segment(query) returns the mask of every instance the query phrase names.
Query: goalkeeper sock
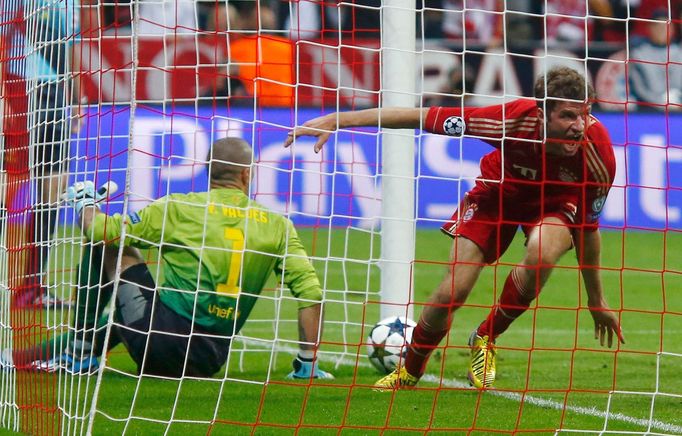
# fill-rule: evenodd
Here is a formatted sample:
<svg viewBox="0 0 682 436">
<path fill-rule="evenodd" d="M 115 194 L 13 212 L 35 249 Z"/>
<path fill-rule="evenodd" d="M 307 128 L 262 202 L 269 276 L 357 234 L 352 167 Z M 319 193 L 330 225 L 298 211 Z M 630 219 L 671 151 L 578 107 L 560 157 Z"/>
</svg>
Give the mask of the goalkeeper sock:
<svg viewBox="0 0 682 436">
<path fill-rule="evenodd" d="M 102 269 L 103 258 L 103 250 L 102 246 L 95 246 L 91 244 L 87 244 L 84 249 L 80 264 L 76 268 L 78 275 L 78 285 L 76 302 L 77 308 L 72 325 L 77 328 L 90 328 L 94 327 L 103 307 L 108 303 L 110 295 L 100 295 L 108 293 L 101 292 L 101 283 L 108 281 Z"/>
<path fill-rule="evenodd" d="M 419 378 L 424 374 L 426 365 L 431 354 L 448 332 L 449 328 L 440 331 L 431 329 L 429 325 L 424 320 L 420 319 L 413 332 L 411 344 L 408 349 L 407 355 L 405 359 L 405 368 L 410 375 Z"/>
<path fill-rule="evenodd" d="M 518 272 L 519 267 L 515 267 L 510 273 L 507 278 L 498 304 L 492 309 L 487 318 L 477 329 L 477 334 L 482 337 L 487 335 L 492 342 L 509 327 L 511 323 L 527 310 L 534 298 L 528 298 L 528 292 L 522 287 Z"/>
<path fill-rule="evenodd" d="M 298 353 L 298 357 L 302 359 L 303 360 L 311 361 L 315 360 L 315 351 L 313 350 L 299 350 Z"/>
<path fill-rule="evenodd" d="M 86 244 L 81 261 L 77 268 L 78 274 L 78 284 L 75 315 L 72 320 L 71 325 L 75 333 L 73 340 L 86 342 L 95 344 L 95 355 L 99 356 L 104 346 L 103 341 L 106 332 L 105 327 L 109 316 L 104 312 L 104 308 L 109 304 L 113 291 L 113 283 L 107 283 L 108 279 L 102 268 L 103 258 L 103 247 L 99 245 Z"/>
</svg>

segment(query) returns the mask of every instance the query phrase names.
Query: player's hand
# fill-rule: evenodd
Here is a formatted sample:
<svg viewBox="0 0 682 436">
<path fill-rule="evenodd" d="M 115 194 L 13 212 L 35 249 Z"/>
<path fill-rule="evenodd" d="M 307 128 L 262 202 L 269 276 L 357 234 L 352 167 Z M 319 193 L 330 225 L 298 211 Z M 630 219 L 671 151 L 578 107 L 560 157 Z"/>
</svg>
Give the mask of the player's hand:
<svg viewBox="0 0 682 436">
<path fill-rule="evenodd" d="M 601 346 L 605 346 L 605 341 L 610 349 L 613 344 L 614 332 L 617 337 L 619 342 L 624 344 L 625 342 L 618 319 L 615 313 L 611 311 L 605 303 L 598 306 L 590 306 L 590 311 L 594 321 L 595 329 L 595 339 L 599 340 Z"/>
<path fill-rule="evenodd" d="M 294 142 L 295 138 L 303 136 L 312 136 L 318 138 L 314 147 L 314 151 L 318 153 L 326 143 L 333 132 L 337 130 L 337 121 L 339 114 L 335 113 L 327 115 L 309 120 L 299 127 L 295 127 L 294 130 L 290 131 L 285 142 L 284 147 L 288 147 Z"/>
<path fill-rule="evenodd" d="M 286 379 L 312 379 L 310 378 L 330 380 L 335 378 L 331 373 L 319 369 L 316 359 L 306 359 L 299 355 L 293 360 L 292 365 L 294 370 L 287 375 Z"/>
<path fill-rule="evenodd" d="M 113 182 L 107 182 L 98 189 L 96 190 L 93 181 L 86 181 L 82 182 L 77 182 L 67 188 L 67 189 L 62 195 L 62 200 L 71 205 L 79 217 L 84 207 L 91 206 L 99 209 L 99 203 L 109 195 L 113 194 L 117 189 L 117 185 Z"/>
</svg>

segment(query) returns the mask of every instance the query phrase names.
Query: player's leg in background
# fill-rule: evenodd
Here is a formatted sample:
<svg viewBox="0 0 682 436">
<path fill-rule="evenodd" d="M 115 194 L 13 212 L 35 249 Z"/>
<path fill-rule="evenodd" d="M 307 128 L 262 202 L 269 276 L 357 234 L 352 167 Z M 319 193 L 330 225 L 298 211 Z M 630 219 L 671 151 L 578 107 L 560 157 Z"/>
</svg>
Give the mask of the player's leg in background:
<svg viewBox="0 0 682 436">
<path fill-rule="evenodd" d="M 416 377 L 423 375 L 428 358 L 448 332 L 455 312 L 466 300 L 476 282 L 485 263 L 484 253 L 476 243 L 462 236 L 458 236 L 454 238 L 450 264 L 444 278 L 426 303 L 412 337 L 412 343 L 408 351 L 405 364 L 408 373 Z"/>
<path fill-rule="evenodd" d="M 76 294 L 76 309 L 68 332 L 54 337 L 36 346 L 13 352 L 13 363 L 19 369 L 26 368 L 50 372 L 65 368 L 74 372 L 92 372 L 99 367 L 99 358 L 103 353 L 119 344 L 122 339 L 118 328 L 112 330 L 108 343 L 104 344 L 109 316 L 104 310 L 109 304 L 113 291 L 114 280 L 109 277 L 115 277 L 119 247 L 87 244 L 84 249 L 83 256 L 78 267 L 78 288 Z M 141 281 L 150 289 L 154 290 L 154 283 L 139 252 L 135 249 L 126 246 L 123 251 L 121 265 L 123 282 L 120 288 L 116 306 L 124 315 L 123 322 L 134 323 L 145 317 L 148 326 L 151 299 L 144 298 L 138 287 L 131 283 L 130 276 L 137 277 L 136 268 L 146 273 Z"/>
<path fill-rule="evenodd" d="M 7 121 L 11 111 L 9 103 L 8 93 L 5 87 L 5 78 L 6 74 L 0 69 L 0 129 L 2 129 L 0 136 L 0 240 L 2 247 L 6 247 L 6 231 L 7 199 L 7 185 L 8 181 L 6 169 L 5 156 L 5 151 L 8 145 L 6 139 L 9 128 Z M 2 257 L 3 264 L 6 263 L 6 258 Z"/>
<path fill-rule="evenodd" d="M 59 198 L 66 188 L 68 181 L 68 129 L 65 110 L 61 105 L 63 100 L 61 83 L 45 82 L 37 86 L 36 96 L 37 108 L 32 118 L 32 137 L 34 160 L 35 164 L 32 176 L 36 193 L 32 214 L 33 221 L 31 226 L 33 242 L 27 260 L 27 270 L 25 286 L 18 304 L 26 306 L 33 305 L 40 307 L 52 308 L 65 305 L 63 301 L 52 297 L 48 294 L 44 277 L 48 266 L 49 249 L 56 229 Z"/>
<path fill-rule="evenodd" d="M 120 265 L 120 280 L 116 304 L 117 316 L 121 318 L 125 325 L 136 322 L 143 318 L 150 299 L 149 294 L 154 292 L 155 284 L 139 251 L 132 247 L 124 247 L 121 254 Z M 116 277 L 118 262 L 119 247 L 111 245 L 105 248 L 103 265 L 106 276 L 112 278 Z M 139 272 L 138 276 L 132 276 L 131 271 Z"/>
<path fill-rule="evenodd" d="M 4 162 L 4 154 L 5 146 L 4 141 L 0 144 L 0 246 L 4 248 L 7 247 L 6 240 L 6 236 L 7 200 L 7 186 L 8 180 Z M 7 262 L 5 257 L 2 257 L 2 263 L 4 264 Z M 7 252 L 3 252 L 3 256 L 5 256 Z"/>
<path fill-rule="evenodd" d="M 109 315 L 104 311 L 109 305 L 113 292 L 113 280 L 106 270 L 107 258 L 113 257 L 114 263 L 118 253 L 118 247 L 106 248 L 102 245 L 86 244 L 81 261 L 77 268 L 78 278 L 78 286 L 76 290 L 75 309 L 71 322 L 72 336 L 66 343 L 65 352 L 70 354 L 79 360 L 96 359 L 100 357 L 106 348 L 104 343 Z M 114 340 L 118 337 L 114 334 Z"/>
<path fill-rule="evenodd" d="M 155 296 L 156 286 L 144 260 L 137 249 L 125 246 L 121 254 L 119 283 L 116 295 L 114 319 L 116 323 L 116 333 L 137 365 L 139 373 L 145 364 L 153 369 L 153 373 L 160 375 L 168 375 L 168 370 L 183 365 L 178 362 L 179 358 L 168 353 L 159 353 L 155 356 L 150 353 L 146 357 L 146 352 L 151 342 L 149 332 L 152 325 L 152 317 L 160 316 L 155 307 L 155 302 L 159 297 Z M 108 277 L 116 277 L 118 262 L 119 247 L 109 246 L 105 249 L 104 269 Z M 185 340 L 185 350 L 187 345 Z"/>
<path fill-rule="evenodd" d="M 62 366 L 64 361 L 77 362 L 88 361 L 90 366 L 97 365 L 96 359 L 103 353 L 105 330 L 109 315 L 103 310 L 108 306 L 113 290 L 113 283 L 103 270 L 104 252 L 102 245 L 87 244 L 84 248 L 80 263 L 76 268 L 77 274 L 76 305 L 71 317 L 69 330 L 65 333 L 53 337 L 35 346 L 24 349 L 14 350 L 13 361 L 18 369 L 26 368 L 49 371 L 53 371 Z"/>
<path fill-rule="evenodd" d="M 548 279 L 554 266 L 559 260 L 572 246 L 572 239 L 569 227 L 560 219 L 556 217 L 547 217 L 538 225 L 532 228 L 528 235 L 526 253 L 522 263 L 516 266 L 507 277 L 499 302 L 491 311 L 487 318 L 479 327 L 477 332 L 480 337 L 487 336 L 493 341 L 509 327 L 511 323 L 527 310 L 531 303 L 539 294 L 542 288 Z"/>
<path fill-rule="evenodd" d="M 25 276 L 25 257 L 27 224 L 24 210 L 27 206 L 26 183 L 29 177 L 28 158 L 28 149 L 30 141 L 27 122 L 28 100 L 25 81 L 22 77 L 10 74 L 4 75 L 3 114 L 2 124 L 4 141 L 3 168 L 7 176 L 4 203 L 4 208 L 7 214 L 3 237 L 8 249 L 7 258 L 7 280 L 14 299 L 21 291 Z"/>
</svg>

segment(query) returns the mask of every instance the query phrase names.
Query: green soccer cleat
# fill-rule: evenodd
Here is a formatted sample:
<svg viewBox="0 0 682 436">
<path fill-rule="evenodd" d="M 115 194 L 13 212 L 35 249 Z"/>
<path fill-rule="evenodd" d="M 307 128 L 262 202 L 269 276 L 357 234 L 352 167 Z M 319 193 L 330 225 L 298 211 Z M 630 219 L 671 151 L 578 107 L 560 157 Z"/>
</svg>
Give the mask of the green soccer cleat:
<svg viewBox="0 0 682 436">
<path fill-rule="evenodd" d="M 490 341 L 488 336 L 479 336 L 475 330 L 470 337 L 469 342 L 471 349 L 471 359 L 468 371 L 468 378 L 471 385 L 479 389 L 492 387 L 495 380 L 496 372 L 496 352 L 494 342 Z"/>
<path fill-rule="evenodd" d="M 419 380 L 419 378 L 413 376 L 407 372 L 405 368 L 401 366 L 389 374 L 377 381 L 374 385 L 374 390 L 378 392 L 382 392 L 390 390 L 411 387 L 415 386 Z"/>
</svg>

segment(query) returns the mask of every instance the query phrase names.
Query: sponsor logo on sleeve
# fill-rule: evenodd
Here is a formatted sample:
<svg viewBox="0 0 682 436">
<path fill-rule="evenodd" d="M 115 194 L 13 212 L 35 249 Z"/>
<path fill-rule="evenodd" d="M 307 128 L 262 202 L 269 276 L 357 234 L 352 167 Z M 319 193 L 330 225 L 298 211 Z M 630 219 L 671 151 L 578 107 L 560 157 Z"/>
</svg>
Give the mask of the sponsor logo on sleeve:
<svg viewBox="0 0 682 436">
<path fill-rule="evenodd" d="M 451 136 L 455 136 L 457 137 L 462 136 L 465 130 L 465 123 L 462 117 L 456 116 L 451 116 L 446 119 L 443 124 L 443 129 L 445 134 Z"/>
<path fill-rule="evenodd" d="M 142 220 L 137 212 L 132 212 L 128 214 L 129 222 L 132 224 L 136 224 L 140 222 Z"/>
</svg>

